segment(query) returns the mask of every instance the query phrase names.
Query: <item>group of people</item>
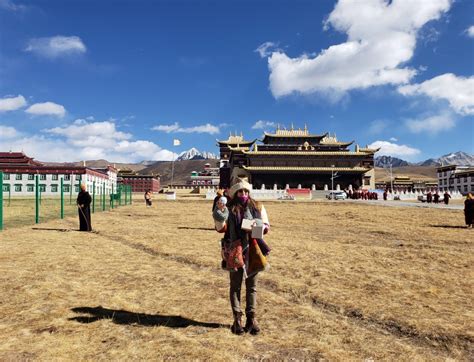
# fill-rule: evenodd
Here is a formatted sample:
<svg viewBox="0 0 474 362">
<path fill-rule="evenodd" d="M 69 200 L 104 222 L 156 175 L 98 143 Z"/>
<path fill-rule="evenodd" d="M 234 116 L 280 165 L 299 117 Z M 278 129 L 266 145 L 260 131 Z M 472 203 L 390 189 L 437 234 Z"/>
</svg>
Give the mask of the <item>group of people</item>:
<svg viewBox="0 0 474 362">
<path fill-rule="evenodd" d="M 433 194 L 430 190 L 426 195 L 426 199 L 427 203 L 432 203 L 438 204 L 440 201 L 440 196 L 438 192 L 436 192 Z M 451 195 L 446 191 L 443 195 L 443 201 L 445 205 L 448 205 L 451 197 Z"/>
</svg>

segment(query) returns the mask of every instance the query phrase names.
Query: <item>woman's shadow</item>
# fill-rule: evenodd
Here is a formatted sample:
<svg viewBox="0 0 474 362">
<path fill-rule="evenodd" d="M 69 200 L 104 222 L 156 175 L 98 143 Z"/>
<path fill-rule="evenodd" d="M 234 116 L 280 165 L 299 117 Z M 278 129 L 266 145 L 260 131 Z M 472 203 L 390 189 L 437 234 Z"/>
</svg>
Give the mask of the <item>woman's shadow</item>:
<svg viewBox="0 0 474 362">
<path fill-rule="evenodd" d="M 71 310 L 76 313 L 87 314 L 86 316 L 80 316 L 69 318 L 69 320 L 74 320 L 81 323 L 91 323 L 103 319 L 110 319 L 113 323 L 120 324 L 135 324 L 145 326 L 164 326 L 172 328 L 185 328 L 189 326 L 198 326 L 208 328 L 230 328 L 230 326 L 222 324 L 201 322 L 179 316 L 157 315 L 153 315 L 141 313 L 135 313 L 123 310 L 119 310 L 109 309 L 99 306 L 97 307 L 80 307 L 72 308 Z"/>
</svg>

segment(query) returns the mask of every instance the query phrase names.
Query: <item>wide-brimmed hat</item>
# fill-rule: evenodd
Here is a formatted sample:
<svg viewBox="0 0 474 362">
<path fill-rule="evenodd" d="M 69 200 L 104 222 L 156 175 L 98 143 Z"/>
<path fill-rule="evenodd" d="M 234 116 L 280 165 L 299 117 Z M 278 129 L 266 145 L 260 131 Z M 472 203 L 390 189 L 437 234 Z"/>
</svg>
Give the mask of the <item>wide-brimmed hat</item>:
<svg viewBox="0 0 474 362">
<path fill-rule="evenodd" d="M 241 179 L 238 179 L 238 182 L 233 185 L 230 189 L 229 191 L 229 195 L 231 198 L 235 198 L 234 197 L 237 192 L 238 191 L 242 189 L 248 190 L 249 192 L 250 193 L 252 189 L 252 185 L 246 181 Z"/>
</svg>

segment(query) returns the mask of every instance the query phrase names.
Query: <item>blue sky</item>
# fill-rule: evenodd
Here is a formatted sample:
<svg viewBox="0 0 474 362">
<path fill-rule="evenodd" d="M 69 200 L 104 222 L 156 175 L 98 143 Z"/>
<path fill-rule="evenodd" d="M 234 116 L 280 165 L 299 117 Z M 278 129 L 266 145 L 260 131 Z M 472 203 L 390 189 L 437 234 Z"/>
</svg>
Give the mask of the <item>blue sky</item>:
<svg viewBox="0 0 474 362">
<path fill-rule="evenodd" d="M 192 147 L 217 153 L 216 139 L 227 139 L 230 132 L 244 135 L 245 139 L 261 138 L 264 131 L 273 132 L 276 126 L 302 128 L 307 125 L 312 134 L 335 133 L 338 139 L 381 148 L 377 155 L 390 155 L 412 161 L 418 161 L 457 151 L 474 152 L 474 0 L 356 0 L 336 1 L 276 0 L 246 1 L 56 0 L 0 0 L 0 150 L 22 151 L 41 161 L 72 161 L 103 158 L 117 162 L 138 162 L 142 160 L 164 160 Z M 173 146 L 173 139 L 181 139 L 181 146 Z"/>
</svg>

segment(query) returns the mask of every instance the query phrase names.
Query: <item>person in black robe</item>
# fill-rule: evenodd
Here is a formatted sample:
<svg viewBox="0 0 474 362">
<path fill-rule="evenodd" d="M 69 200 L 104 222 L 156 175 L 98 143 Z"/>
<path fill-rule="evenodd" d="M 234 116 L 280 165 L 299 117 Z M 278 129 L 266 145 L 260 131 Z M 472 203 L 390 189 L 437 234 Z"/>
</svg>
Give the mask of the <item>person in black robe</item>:
<svg viewBox="0 0 474 362">
<path fill-rule="evenodd" d="M 449 204 L 449 199 L 451 198 L 450 194 L 446 191 L 444 194 L 443 200 L 446 206 L 447 205 Z"/>
<path fill-rule="evenodd" d="M 79 215 L 80 231 L 92 231 L 91 225 L 90 206 L 92 199 L 90 195 L 86 190 L 86 184 L 81 184 L 81 190 L 78 195 L 77 199 L 78 213 Z"/>
<path fill-rule="evenodd" d="M 467 228 L 473 228 L 474 220 L 474 199 L 471 193 L 468 193 L 468 194 L 464 203 L 464 209 L 465 221 Z"/>
</svg>

